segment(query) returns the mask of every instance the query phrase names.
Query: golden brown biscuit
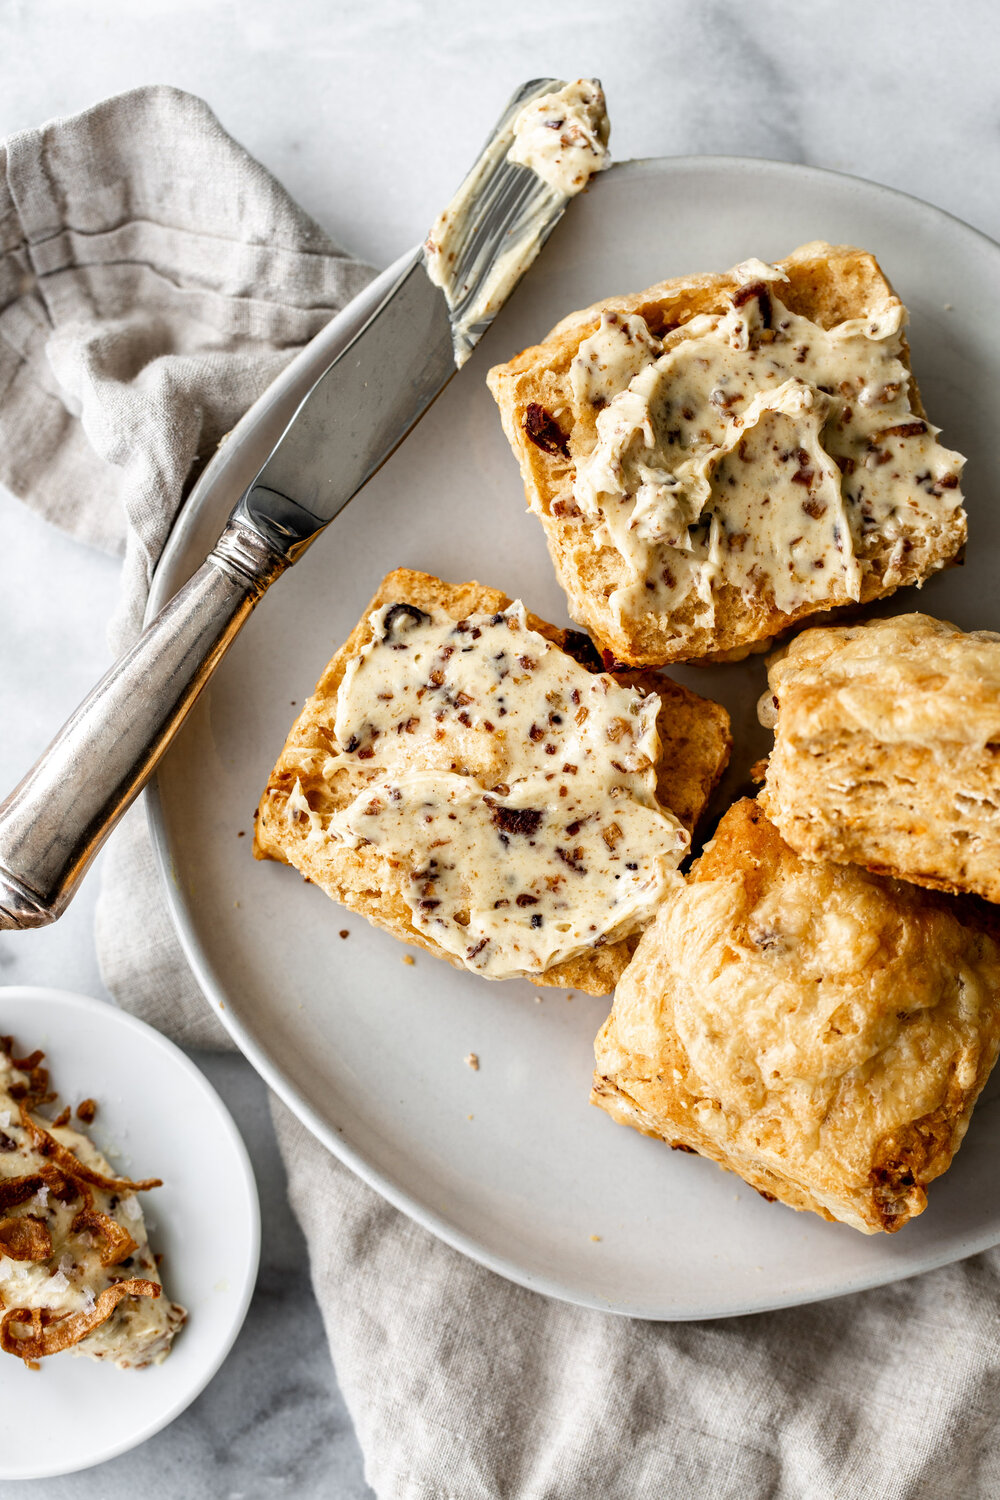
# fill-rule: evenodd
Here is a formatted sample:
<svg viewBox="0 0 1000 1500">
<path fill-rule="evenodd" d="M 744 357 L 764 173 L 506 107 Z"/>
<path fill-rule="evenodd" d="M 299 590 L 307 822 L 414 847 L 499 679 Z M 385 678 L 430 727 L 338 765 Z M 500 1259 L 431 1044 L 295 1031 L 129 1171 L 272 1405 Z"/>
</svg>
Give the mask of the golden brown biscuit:
<svg viewBox="0 0 1000 1500">
<path fill-rule="evenodd" d="M 734 385 L 698 391 L 689 409 L 654 395 L 646 426 L 631 408 L 609 426 L 613 396 L 632 369 L 630 348 L 654 340 L 653 351 L 678 356 L 752 290 L 746 266 L 732 272 L 672 279 L 635 295 L 613 297 L 567 317 L 542 342 L 490 371 L 488 381 L 522 474 L 529 507 L 539 516 L 570 613 L 619 661 L 644 666 L 701 658 L 734 659 L 760 648 L 799 619 L 856 601 L 868 601 L 926 577 L 955 557 L 965 542 L 965 518 L 957 488 L 960 459 L 935 443 L 909 369 L 909 350 L 900 330 L 893 331 L 897 376 L 866 383 L 849 371 L 813 370 L 785 351 L 790 381 L 765 399 L 776 407 L 752 414 L 745 397 L 782 377 L 760 373 L 771 355 L 767 343 L 755 344 L 754 364 L 732 405 Z M 770 323 L 770 298 L 819 329 L 830 330 L 872 312 L 898 322 L 904 311 L 872 254 L 814 241 L 776 264 L 788 280 L 765 285 L 752 340 L 790 340 Z M 704 491 L 696 474 L 685 478 L 687 510 L 670 519 L 679 465 L 702 446 L 711 489 Z M 677 573 L 690 539 L 710 557 L 701 592 Z M 614 356 L 588 353 L 611 319 L 620 329 Z M 642 460 L 656 472 L 643 471 L 651 519 L 644 522 L 633 486 Z M 607 483 L 621 486 L 623 524 L 612 520 L 620 500 L 596 499 Z M 676 550 L 659 541 L 636 543 L 645 526 L 654 538 L 676 530 Z M 895 474 L 901 491 L 897 507 L 879 490 Z M 852 348 L 876 346 L 858 325 Z M 634 431 L 631 447 L 607 434 Z M 596 465 L 599 446 L 610 444 L 607 463 Z M 796 557 L 794 581 L 784 575 Z"/>
<path fill-rule="evenodd" d="M 775 728 L 775 741 L 760 802 L 787 842 L 804 857 L 862 864 L 868 869 L 943 890 L 975 893 L 1000 903 L 1000 635 L 990 632 L 963 633 L 952 625 L 919 613 L 849 626 L 805 631 L 769 662 L 769 693 L 762 701 L 761 716 Z"/>
<path fill-rule="evenodd" d="M 259 805 L 254 846 L 255 856 L 291 863 L 334 899 L 402 938 L 462 967 L 461 962 L 417 924 L 405 895 L 409 874 L 403 862 L 386 858 L 372 843 L 351 847 L 339 840 L 310 838 L 309 814 L 327 821 L 347 809 L 371 781 L 371 762 L 356 757 L 330 774 L 331 757 L 341 751 L 334 728 L 340 687 L 351 664 L 374 638 L 371 616 L 380 607 L 401 602 L 459 622 L 474 614 L 502 612 L 511 602 L 506 595 L 474 582 L 454 586 L 425 574 L 401 568 L 386 576 L 352 635 L 331 660 L 291 730 Z M 693 828 L 726 764 L 730 748 L 729 721 L 725 710 L 657 674 L 625 673 L 615 680 L 646 693 L 655 690 L 662 704 L 655 723 L 660 747 L 655 767 L 657 799 L 689 831 Z M 538 984 L 570 986 L 597 994 L 610 992 L 634 950 L 638 933 L 605 943 L 530 976 Z M 526 623 L 594 673 L 601 665 L 589 640 L 578 633 L 561 631 L 529 615 Z M 451 717 L 441 725 L 445 744 L 461 757 L 470 754 L 468 743 L 459 745 L 460 731 Z M 503 783 L 503 765 L 491 766 L 490 783 Z"/>
<path fill-rule="evenodd" d="M 840 864 L 804 862 L 788 848 L 754 802 L 745 799 L 729 810 L 679 896 L 662 905 L 617 988 L 613 1010 L 597 1039 L 592 1100 L 619 1121 L 734 1170 L 762 1194 L 849 1224 L 864 1232 L 895 1231 L 926 1207 L 926 1186 L 948 1168 L 1000 1048 L 1000 954 L 990 908 L 970 898 L 951 899 Z"/>
</svg>

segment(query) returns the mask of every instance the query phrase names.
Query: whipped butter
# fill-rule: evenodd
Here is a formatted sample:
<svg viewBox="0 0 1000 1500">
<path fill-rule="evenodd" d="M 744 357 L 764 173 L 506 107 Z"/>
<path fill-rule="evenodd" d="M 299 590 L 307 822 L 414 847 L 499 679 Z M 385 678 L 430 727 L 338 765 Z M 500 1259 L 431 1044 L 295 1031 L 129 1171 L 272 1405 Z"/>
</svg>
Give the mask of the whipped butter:
<svg viewBox="0 0 1000 1500">
<path fill-rule="evenodd" d="M 581 191 L 594 175 L 609 165 L 607 149 L 609 127 L 603 91 L 597 80 L 580 80 L 525 104 L 513 123 L 514 140 L 507 154 L 507 160 L 530 168 L 555 191 L 569 197 Z"/>
<path fill-rule="evenodd" d="M 533 260 L 571 197 L 583 190 L 593 175 L 610 165 L 607 147 L 610 130 L 602 88 L 597 80 L 579 80 L 530 99 L 493 137 L 447 208 L 438 217 L 423 248 L 428 278 L 444 291 L 452 321 L 456 365 L 463 366 L 479 338 Z M 500 170 L 506 162 L 529 168 L 539 180 L 535 192 L 525 195 L 516 183 L 505 196 L 497 191 Z M 481 235 L 484 223 L 504 212 L 512 215 L 501 245 L 494 236 Z"/>
<path fill-rule="evenodd" d="M 372 616 L 373 639 L 349 663 L 338 691 L 332 753 L 321 769 L 328 784 L 342 767 L 369 772 L 369 781 L 347 806 L 325 816 L 310 806 L 296 781 L 288 807 L 310 825 L 307 838 L 372 846 L 403 874 L 403 892 L 415 927 L 470 969 L 491 978 L 539 973 L 598 944 L 631 934 L 647 923 L 689 844 L 678 819 L 658 805 L 655 795 L 659 699 L 588 671 L 529 627 L 520 601 L 493 615 L 477 614 L 460 621 L 432 616 L 408 604 L 385 605 Z"/>
<path fill-rule="evenodd" d="M 617 620 L 648 610 L 672 614 L 686 606 L 692 621 L 678 630 L 712 626 L 718 588 L 728 584 L 755 599 L 767 585 L 777 608 L 789 614 L 809 602 L 857 600 L 873 542 L 891 543 L 885 582 L 904 582 L 911 532 L 946 523 L 962 506 L 958 480 L 964 459 L 937 443 L 938 430 L 911 409 L 908 372 L 902 361 L 905 308 L 892 298 L 865 316 L 825 329 L 784 307 L 776 287 L 788 277 L 774 267 L 752 259 L 736 270 L 740 284 L 725 314 L 700 314 L 658 340 L 639 315 L 604 314 L 599 328 L 580 345 L 569 372 L 578 412 L 588 406 L 596 412 L 596 444 L 578 459 L 574 492 L 580 511 L 597 523 L 597 541 L 615 548 L 626 564 L 627 580 L 609 599 Z"/>
<path fill-rule="evenodd" d="M 135 1279 L 152 1289 L 159 1288 L 160 1276 L 148 1242 L 141 1205 L 130 1184 L 116 1178 L 107 1160 L 89 1138 L 67 1124 L 40 1122 L 46 1136 L 70 1153 L 86 1175 L 75 1178 L 73 1164 L 59 1160 L 21 1115 L 21 1103 L 29 1078 L 0 1047 L 0 1226 L 0 1320 L 12 1309 L 31 1310 L 45 1312 L 45 1327 L 58 1331 L 64 1321 L 71 1327 L 77 1319 L 89 1321 L 105 1307 L 101 1300 L 117 1284 Z M 159 1363 L 168 1355 L 172 1338 L 185 1319 L 185 1312 L 162 1295 L 126 1295 L 106 1318 L 66 1351 L 73 1354 L 109 1360 L 124 1369 Z M 37 1242 L 34 1247 L 17 1243 L 16 1229 L 30 1228 Z M 93 1181 L 95 1175 L 113 1185 L 106 1188 Z M 26 1198 L 19 1185 L 33 1190 Z"/>
</svg>

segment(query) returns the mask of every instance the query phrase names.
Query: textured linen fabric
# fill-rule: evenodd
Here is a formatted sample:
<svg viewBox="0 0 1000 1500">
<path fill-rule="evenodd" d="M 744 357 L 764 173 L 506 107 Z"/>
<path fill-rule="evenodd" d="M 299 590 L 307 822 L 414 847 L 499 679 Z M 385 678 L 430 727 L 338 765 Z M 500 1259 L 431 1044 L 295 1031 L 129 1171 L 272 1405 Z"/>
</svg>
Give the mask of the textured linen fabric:
<svg viewBox="0 0 1000 1500">
<path fill-rule="evenodd" d="M 708 1500 L 974 1500 L 1000 1494 L 1000 1252 L 995 1251 L 887 1288 L 811 1306 L 739 1319 L 668 1325 L 635 1321 L 559 1303 L 513 1285 L 473 1263 L 408 1220 L 345 1171 L 276 1100 L 274 1111 L 294 1208 L 309 1241 L 313 1277 L 340 1383 L 366 1456 L 366 1475 L 382 1500 Z"/>
<path fill-rule="evenodd" d="M 272 1103 L 293 1205 L 308 1238 L 314 1282 L 340 1380 L 364 1450 L 367 1477 L 383 1500 L 822 1500 L 832 1496 L 876 1500 L 974 1500 L 1000 1494 L 1000 1252 L 995 1251 L 902 1284 L 831 1303 L 739 1320 L 681 1325 L 641 1323 L 560 1304 L 514 1286 L 462 1257 L 393 1209 L 321 1147 L 277 1100 Z M 290 357 L 371 274 L 346 258 L 227 135 L 203 103 L 172 89 L 139 90 L 7 142 L 0 179 L 0 480 L 44 515 L 85 541 L 126 553 L 124 603 L 112 635 L 120 647 L 138 629 L 152 569 L 185 490 L 219 439 Z M 121 1003 L 188 1046 L 227 1045 L 181 954 L 160 894 L 142 809 L 134 809 L 109 843 L 98 920 L 99 949 L 106 983 Z"/>
<path fill-rule="evenodd" d="M 138 629 L 151 576 L 187 483 L 231 426 L 293 356 L 370 277 L 370 270 L 344 257 L 263 168 L 225 134 L 205 104 L 174 89 L 151 87 L 106 102 L 73 119 L 19 134 L 8 140 L 0 158 L 0 481 L 39 512 L 83 540 L 126 553 L 123 606 L 116 629 L 117 645 Z"/>
</svg>

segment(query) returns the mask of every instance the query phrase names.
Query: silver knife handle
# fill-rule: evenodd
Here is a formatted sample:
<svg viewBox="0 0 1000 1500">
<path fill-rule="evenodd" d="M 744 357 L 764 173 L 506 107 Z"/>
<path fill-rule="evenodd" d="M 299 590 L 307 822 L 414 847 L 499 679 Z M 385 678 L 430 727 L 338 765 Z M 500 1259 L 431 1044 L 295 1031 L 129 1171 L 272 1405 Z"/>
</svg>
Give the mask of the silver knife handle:
<svg viewBox="0 0 1000 1500">
<path fill-rule="evenodd" d="M 97 684 L 14 791 L 0 805 L 0 930 L 45 926 L 60 915 L 101 844 L 148 779 L 191 706 L 266 588 L 288 563 L 254 528 L 232 520 L 205 562 Z"/>
</svg>

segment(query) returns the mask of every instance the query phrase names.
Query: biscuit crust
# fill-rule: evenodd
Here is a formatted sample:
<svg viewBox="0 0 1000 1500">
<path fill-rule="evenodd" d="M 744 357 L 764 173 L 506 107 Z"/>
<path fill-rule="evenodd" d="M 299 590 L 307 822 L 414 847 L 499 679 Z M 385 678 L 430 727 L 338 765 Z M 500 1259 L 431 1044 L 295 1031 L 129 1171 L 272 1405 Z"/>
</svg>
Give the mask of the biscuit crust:
<svg viewBox="0 0 1000 1500">
<path fill-rule="evenodd" d="M 804 862 L 787 846 L 753 800 L 732 807 L 677 897 L 661 906 L 617 989 L 613 1010 L 597 1039 L 592 1101 L 620 1122 L 732 1169 L 764 1195 L 869 1233 L 897 1230 L 926 1206 L 926 1186 L 947 1169 L 965 1134 L 972 1108 L 1000 1051 L 1000 949 L 993 910 L 969 898 L 955 900 L 846 866 Z"/>
<path fill-rule="evenodd" d="M 806 858 L 851 862 L 928 887 L 953 892 L 972 892 L 1000 904 L 1000 635 L 988 632 L 963 633 L 954 625 L 917 613 L 846 627 L 806 630 L 769 662 L 769 717 L 775 717 L 775 741 L 760 802 L 787 842 Z"/>
<path fill-rule="evenodd" d="M 475 582 L 453 585 L 426 574 L 403 568 L 387 574 L 351 635 L 327 665 L 315 689 L 295 721 L 259 803 L 253 846 L 255 857 L 289 863 L 335 900 L 398 937 L 461 967 L 442 947 L 415 927 L 403 893 L 405 876 L 371 846 L 352 849 L 339 843 L 311 844 L 289 801 L 297 779 L 311 806 L 331 813 L 347 806 L 366 783 L 360 774 L 339 776 L 334 784 L 324 780 L 319 767 L 331 747 L 337 692 L 349 662 L 372 639 L 371 614 L 383 604 L 402 601 L 457 621 L 475 612 L 500 612 L 512 602 L 504 593 Z M 657 769 L 657 798 L 691 832 L 728 762 L 731 745 L 728 713 L 721 707 L 654 673 L 621 673 L 616 680 L 646 692 L 655 691 L 662 701 L 656 724 L 661 746 Z M 532 977 L 533 984 L 576 988 L 595 995 L 611 992 L 639 941 L 637 935 L 596 948 Z M 590 640 L 578 632 L 565 632 L 529 614 L 528 625 L 595 672 L 603 668 Z"/>
<path fill-rule="evenodd" d="M 766 585 L 750 597 L 728 582 L 717 588 L 714 624 L 698 627 L 690 603 L 665 616 L 652 610 L 615 617 L 608 598 L 626 579 L 623 559 L 610 543 L 598 543 L 595 519 L 580 513 L 574 498 L 576 463 L 592 451 L 597 440 L 595 411 L 574 403 L 569 367 L 582 342 L 597 330 L 603 313 L 639 314 L 659 338 L 699 315 L 724 313 L 739 283 L 732 272 L 673 278 L 637 294 L 611 297 L 562 319 L 543 341 L 489 371 L 488 384 L 498 405 L 505 433 L 519 464 L 529 508 L 539 517 L 571 617 L 585 625 L 599 645 L 621 662 L 645 667 L 689 659 L 734 660 L 765 647 L 799 620 L 848 603 L 845 597 L 806 602 L 788 614 L 778 609 Z M 887 300 L 899 302 L 874 256 L 862 250 L 818 241 L 802 246 L 777 264 L 789 279 L 779 287 L 782 301 L 793 311 L 829 329 Z M 893 544 L 886 537 L 868 541 L 861 590 L 862 604 L 892 592 L 900 583 L 921 580 L 959 554 L 966 538 L 962 512 L 950 523 L 911 532 L 905 578 L 886 581 Z M 531 410 L 544 413 L 548 424 L 540 445 L 529 437 Z M 909 383 L 910 405 L 918 418 L 925 415 L 913 375 Z M 904 338 L 900 359 L 909 367 L 909 351 Z"/>
</svg>

